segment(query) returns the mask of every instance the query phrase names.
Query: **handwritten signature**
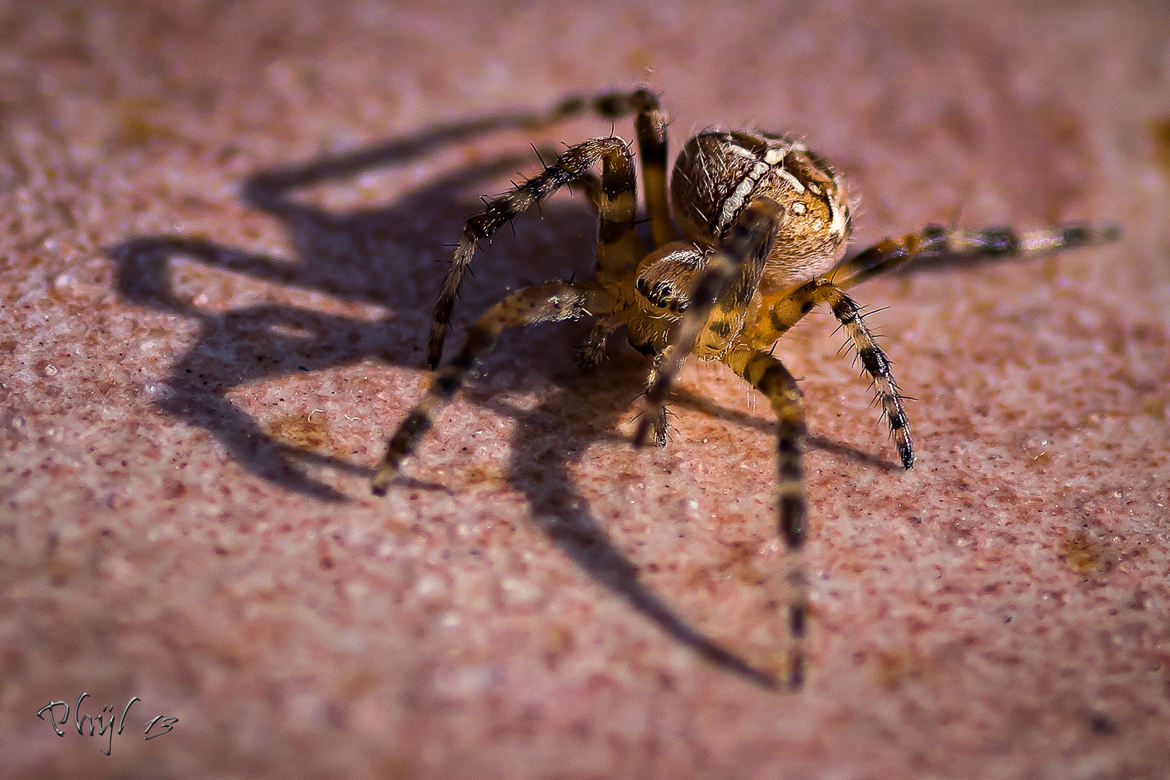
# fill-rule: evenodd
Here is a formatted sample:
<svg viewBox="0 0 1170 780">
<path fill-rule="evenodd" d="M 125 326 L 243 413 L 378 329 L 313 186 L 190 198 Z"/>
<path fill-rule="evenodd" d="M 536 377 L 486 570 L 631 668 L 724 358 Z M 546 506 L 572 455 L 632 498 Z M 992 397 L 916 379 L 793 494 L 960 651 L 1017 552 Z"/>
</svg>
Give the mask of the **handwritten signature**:
<svg viewBox="0 0 1170 780">
<path fill-rule="evenodd" d="M 73 714 L 73 723 L 79 735 L 105 737 L 107 744 L 102 752 L 107 756 L 111 755 L 113 735 L 122 733 L 132 706 L 141 701 L 136 695 L 130 699 L 122 710 L 120 719 L 116 714 L 113 705 L 103 705 L 101 712 L 95 715 L 82 713 L 82 703 L 91 695 L 83 691 L 72 710 Z M 65 732 L 61 729 L 70 722 L 70 705 L 64 701 L 52 701 L 35 712 L 38 718 L 44 721 L 46 712 L 52 728 L 58 737 L 64 737 Z M 148 741 L 169 733 L 178 722 L 178 717 L 159 714 L 148 722 L 144 730 L 144 740 Z M 59 708 L 62 708 L 59 720 L 57 715 Z"/>
</svg>

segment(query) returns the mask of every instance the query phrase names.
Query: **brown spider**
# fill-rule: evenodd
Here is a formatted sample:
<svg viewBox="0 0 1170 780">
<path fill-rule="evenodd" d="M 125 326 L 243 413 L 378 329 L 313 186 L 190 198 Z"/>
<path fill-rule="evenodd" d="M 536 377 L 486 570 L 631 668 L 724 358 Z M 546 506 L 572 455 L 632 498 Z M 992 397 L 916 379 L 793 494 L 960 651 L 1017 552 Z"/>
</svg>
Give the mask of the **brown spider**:
<svg viewBox="0 0 1170 780">
<path fill-rule="evenodd" d="M 887 359 L 845 289 L 918 258 L 1002 256 L 1071 247 L 1113 237 L 1116 232 L 1072 225 L 1045 231 L 1018 232 L 1008 229 L 958 229 L 932 225 L 897 239 L 888 239 L 845 259 L 852 221 L 842 182 L 825 161 L 794 138 L 756 131 L 704 132 L 689 140 L 675 164 L 667 200 L 666 119 L 655 94 L 642 90 L 565 101 L 549 115 L 553 119 L 591 109 L 608 118 L 634 113 L 653 251 L 649 251 L 635 230 L 636 194 L 633 155 L 626 141 L 614 136 L 589 140 L 570 147 L 540 173 L 487 203 L 486 210 L 468 219 L 436 306 L 428 351 L 429 366 L 437 369 L 456 294 L 477 246 L 521 213 L 567 184 L 584 183 L 600 217 L 594 281 L 560 281 L 521 288 L 494 305 L 472 326 L 463 350 L 437 373 L 427 393 L 392 436 L 373 482 L 373 493 L 382 495 L 430 425 L 436 410 L 454 396 L 505 328 L 591 316 L 596 322 L 580 352 L 581 364 L 590 368 L 603 360 L 608 335 L 624 324 L 631 345 L 651 360 L 643 413 L 634 440 L 639 447 L 650 434 L 659 446 L 666 444 L 665 398 L 673 379 L 688 356 L 720 360 L 766 397 L 778 418 L 779 527 L 787 548 L 788 623 L 795 645 L 789 659 L 787 682 L 794 689 L 802 686 L 808 588 L 798 554 L 806 536 L 806 503 L 801 455 L 807 431 L 802 396 L 796 380 L 771 351 L 777 340 L 818 304 L 827 304 L 844 329 L 872 382 L 904 468 L 914 465 L 913 444 L 901 397 Z M 600 181 L 589 171 L 599 159 L 603 163 Z M 670 216 L 672 210 L 683 235 L 681 241 Z"/>
</svg>

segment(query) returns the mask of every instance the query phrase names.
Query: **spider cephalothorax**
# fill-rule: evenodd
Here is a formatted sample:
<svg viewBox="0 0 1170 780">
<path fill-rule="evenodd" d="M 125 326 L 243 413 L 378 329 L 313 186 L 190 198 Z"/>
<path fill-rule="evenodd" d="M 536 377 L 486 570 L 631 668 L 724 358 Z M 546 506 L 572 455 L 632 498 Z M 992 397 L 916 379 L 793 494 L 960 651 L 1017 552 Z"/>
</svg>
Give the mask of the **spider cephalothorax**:
<svg viewBox="0 0 1170 780">
<path fill-rule="evenodd" d="M 904 468 L 914 465 L 913 445 L 901 397 L 888 360 L 863 321 L 860 309 L 844 290 L 909 261 L 949 256 L 1002 256 L 1081 245 L 1113 235 L 1078 225 L 1021 233 L 1006 229 L 962 229 L 931 226 L 844 257 L 852 223 L 841 180 L 823 159 L 792 138 L 755 131 L 704 132 L 689 140 L 674 166 L 667 199 L 666 119 L 653 92 L 641 91 L 565 101 L 550 115 L 554 119 L 591 108 L 609 118 L 634 112 L 651 246 L 635 231 L 636 191 L 632 152 L 626 142 L 612 135 L 571 146 L 541 172 L 487 203 L 486 209 L 468 220 L 436 305 L 427 358 L 437 373 L 427 393 L 392 436 L 372 487 L 382 495 L 431 423 L 435 410 L 456 393 L 504 328 L 590 317 L 596 322 L 579 354 L 586 368 L 601 362 L 609 334 L 624 325 L 631 345 L 651 360 L 643 411 L 634 442 L 666 444 L 665 400 L 672 380 L 688 355 L 721 361 L 766 397 L 778 419 L 778 524 L 787 546 L 788 623 L 795 642 L 786 681 L 794 689 L 802 684 L 807 587 L 799 555 L 805 536 L 806 503 L 801 457 L 806 431 L 803 400 L 795 379 L 771 352 L 776 341 L 817 305 L 826 304 L 842 326 L 870 379 Z M 600 219 L 594 280 L 554 282 L 518 289 L 493 306 L 471 327 L 466 344 L 450 363 L 438 368 L 454 300 L 477 246 L 529 207 L 571 182 L 586 187 Z M 599 160 L 603 166 L 600 181 L 590 171 Z"/>
</svg>

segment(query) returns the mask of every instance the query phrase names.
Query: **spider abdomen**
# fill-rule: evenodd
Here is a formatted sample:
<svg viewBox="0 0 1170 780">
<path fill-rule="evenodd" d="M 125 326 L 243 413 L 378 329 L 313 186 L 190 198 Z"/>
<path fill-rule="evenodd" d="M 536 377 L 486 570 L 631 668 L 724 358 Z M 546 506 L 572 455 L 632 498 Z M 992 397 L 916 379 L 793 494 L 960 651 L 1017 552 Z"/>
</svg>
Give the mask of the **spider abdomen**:
<svg viewBox="0 0 1170 780">
<path fill-rule="evenodd" d="M 790 286 L 828 271 L 843 255 L 852 227 L 842 184 L 825 161 L 792 138 L 751 131 L 705 132 L 690 140 L 676 161 L 671 182 L 671 196 L 675 215 L 685 236 L 699 246 L 712 248 L 722 240 L 740 212 L 752 201 L 763 198 L 777 202 L 785 212 L 763 274 L 762 285 L 767 288 Z"/>
</svg>

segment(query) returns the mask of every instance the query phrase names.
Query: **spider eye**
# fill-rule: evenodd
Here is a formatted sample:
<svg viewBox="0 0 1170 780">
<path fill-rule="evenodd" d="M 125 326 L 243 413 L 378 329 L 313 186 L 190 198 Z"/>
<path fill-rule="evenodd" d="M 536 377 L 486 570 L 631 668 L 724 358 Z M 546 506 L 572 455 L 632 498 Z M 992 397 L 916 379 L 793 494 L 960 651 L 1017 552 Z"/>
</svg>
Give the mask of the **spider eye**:
<svg viewBox="0 0 1170 780">
<path fill-rule="evenodd" d="M 639 278 L 635 283 L 635 288 L 645 300 L 656 307 L 677 313 L 681 313 L 689 307 L 689 301 L 686 296 L 680 295 L 674 286 L 667 280 L 659 280 L 655 282 L 649 282 L 644 278 Z"/>
<path fill-rule="evenodd" d="M 640 265 L 634 287 L 645 313 L 661 317 L 665 312 L 680 314 L 690 306 L 693 287 L 704 266 L 704 255 L 692 245 L 678 243 L 670 245 L 646 257 Z"/>
</svg>

